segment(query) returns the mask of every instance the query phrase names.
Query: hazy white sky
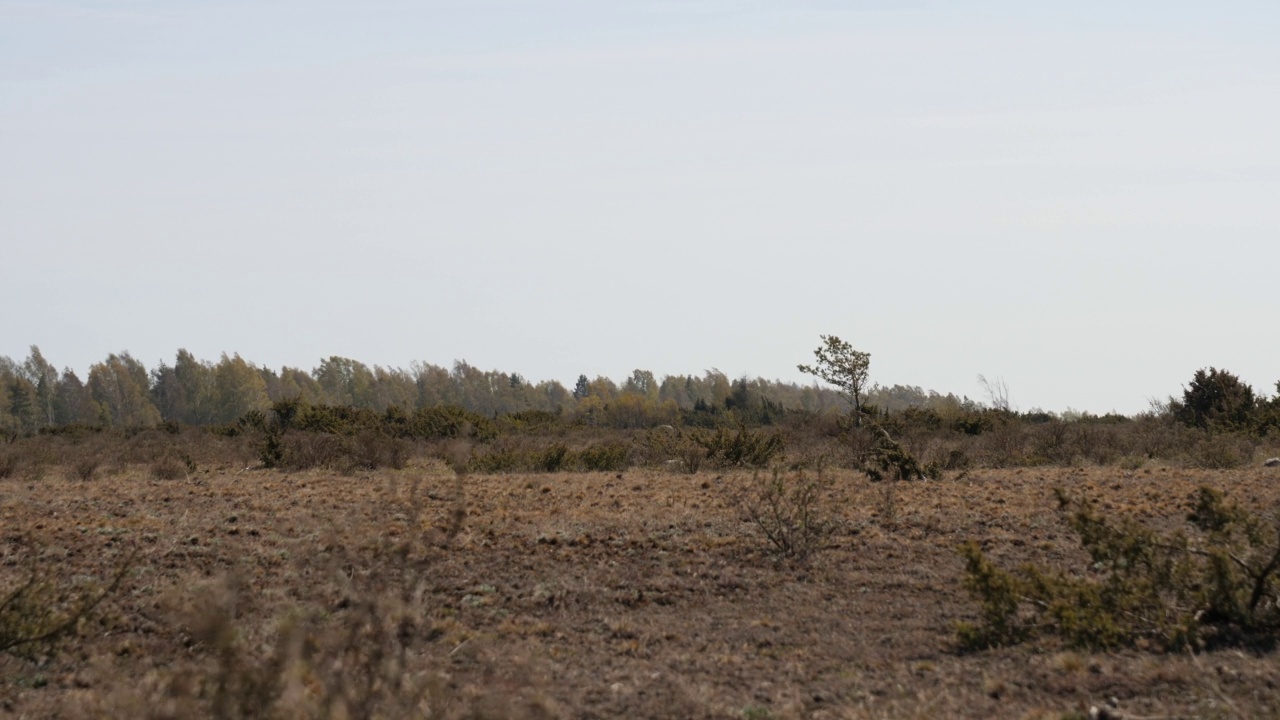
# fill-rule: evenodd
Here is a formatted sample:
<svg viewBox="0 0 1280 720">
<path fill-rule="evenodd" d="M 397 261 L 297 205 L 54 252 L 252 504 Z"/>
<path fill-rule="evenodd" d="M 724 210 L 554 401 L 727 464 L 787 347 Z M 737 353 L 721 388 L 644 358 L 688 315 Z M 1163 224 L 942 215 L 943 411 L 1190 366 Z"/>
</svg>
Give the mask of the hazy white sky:
<svg viewBox="0 0 1280 720">
<path fill-rule="evenodd" d="M 1280 373 L 1280 3 L 1073 2 L 1051 11 L 1026 2 L 450 0 L 361 2 L 0 0 L 0 353 L 19 359 L 36 343 L 53 363 L 78 370 L 124 348 L 151 366 L 184 347 L 206 360 L 234 351 L 257 363 L 310 367 L 332 353 L 379 365 L 470 363 L 570 383 L 580 374 L 697 373 L 715 366 L 728 374 L 797 380 L 824 332 L 872 353 L 872 379 L 983 397 L 976 376 L 1004 377 L 1016 407 L 1132 412 L 1177 391 L 1200 366 L 1226 367 L 1269 395 Z"/>
</svg>

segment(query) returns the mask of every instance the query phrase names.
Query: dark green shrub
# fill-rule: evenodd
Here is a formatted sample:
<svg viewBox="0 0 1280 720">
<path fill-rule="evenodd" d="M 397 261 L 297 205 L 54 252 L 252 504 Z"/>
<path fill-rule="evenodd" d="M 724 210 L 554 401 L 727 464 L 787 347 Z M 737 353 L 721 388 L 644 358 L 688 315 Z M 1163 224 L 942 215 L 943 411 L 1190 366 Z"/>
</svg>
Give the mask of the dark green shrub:
<svg viewBox="0 0 1280 720">
<path fill-rule="evenodd" d="M 239 418 L 236 422 L 243 430 L 253 430 L 261 432 L 266 430 L 269 422 L 267 414 L 260 410 L 254 409 L 247 412 Z"/>
<path fill-rule="evenodd" d="M 529 453 L 513 448 L 491 448 L 488 452 L 472 455 L 468 463 L 467 467 L 470 472 L 485 474 L 495 474 L 519 472 L 529 468 Z"/>
<path fill-rule="evenodd" d="M 995 426 L 990 415 L 983 412 L 973 412 L 971 411 L 958 415 L 953 422 L 953 428 L 967 435 L 972 436 L 978 436 L 988 431 Z"/>
<path fill-rule="evenodd" d="M 707 455 L 707 449 L 697 441 L 701 434 L 697 431 L 689 432 L 676 429 L 670 426 L 662 426 L 648 430 L 641 440 L 640 449 L 644 463 L 674 468 L 693 474 L 699 470 Z"/>
<path fill-rule="evenodd" d="M 964 450 L 957 448 L 953 448 L 948 450 L 945 457 L 941 462 L 941 470 L 958 471 L 968 470 L 973 464 L 971 459 Z"/>
<path fill-rule="evenodd" d="M 963 648 L 970 649 L 983 649 L 996 646 L 1014 644 L 1023 640 L 1029 632 L 1019 621 L 1019 609 L 1024 601 L 1024 583 L 1021 579 L 997 566 L 988 559 L 976 542 L 968 541 L 958 549 L 965 562 L 963 586 L 979 603 L 981 623 L 977 625 L 962 622 L 957 624 L 957 636 Z"/>
<path fill-rule="evenodd" d="M 265 468 L 276 468 L 281 466 L 284 460 L 285 447 L 282 438 L 283 431 L 278 427 L 272 427 L 265 435 L 259 454 L 262 463 Z"/>
<path fill-rule="evenodd" d="M 712 464 L 722 467 L 765 467 L 784 451 L 786 442 L 781 433 L 757 431 L 739 425 L 734 432 L 721 427 L 713 433 L 695 431 L 689 434 L 689 439 L 705 451 L 705 459 Z"/>
<path fill-rule="evenodd" d="M 481 441 L 487 441 L 498 437 L 497 428 L 493 421 L 483 416 L 456 406 L 436 406 L 438 407 L 420 408 L 414 412 L 410 420 L 409 431 L 410 436 L 426 440 L 450 439 L 468 437 Z"/>
<path fill-rule="evenodd" d="M 297 430 L 330 434 L 353 435 L 362 430 L 379 429 L 382 423 L 381 417 L 372 409 L 347 406 L 321 405 L 302 404 L 298 409 L 290 425 Z"/>
<path fill-rule="evenodd" d="M 285 430 L 294 427 L 294 420 L 306 404 L 300 397 L 293 397 L 279 400 L 272 404 L 272 415 L 274 419 L 275 426 L 282 430 Z"/>
<path fill-rule="evenodd" d="M 1055 635 L 1076 646 L 1103 648 L 1132 645 L 1142 641 L 1158 649 L 1173 650 L 1189 645 L 1249 638 L 1273 642 L 1280 638 L 1280 516 L 1257 517 L 1226 501 L 1220 492 L 1206 487 L 1196 492 L 1188 519 L 1193 533 L 1161 534 L 1132 522 L 1112 523 L 1086 501 L 1074 501 L 1058 490 L 1059 509 L 1091 558 L 1088 570 L 1077 574 L 1054 573 L 1031 564 L 1014 571 L 1001 570 L 989 561 L 975 543 L 966 544 L 960 551 L 966 562 L 964 586 L 979 602 L 982 623 L 958 625 L 959 642 L 970 650 L 1016 642 L 1041 634 Z"/>
<path fill-rule="evenodd" d="M 629 448 L 625 445 L 618 443 L 602 443 L 587 448 L 578 453 L 578 460 L 583 470 L 602 472 L 613 472 L 625 470 L 630 466 L 629 455 Z"/>
<path fill-rule="evenodd" d="M 537 457 L 535 463 L 535 469 L 544 472 L 554 473 L 567 469 L 572 459 L 572 455 L 565 445 L 556 443 L 543 450 Z"/>
<path fill-rule="evenodd" d="M 564 422 L 563 414 L 541 410 L 527 410 L 507 414 L 499 418 L 498 423 L 502 428 L 503 432 L 525 433 L 548 432 Z"/>
<path fill-rule="evenodd" d="M 1236 504 L 1227 502 L 1222 492 L 1203 486 L 1198 492 L 1188 521 L 1208 536 L 1203 549 L 1197 552 L 1208 561 L 1209 619 L 1231 623 L 1245 629 L 1265 629 L 1274 632 L 1280 628 L 1280 532 L 1280 516 L 1273 512 L 1270 517 L 1263 518 L 1245 511 Z"/>
<path fill-rule="evenodd" d="M 1184 390 L 1182 400 L 1170 402 L 1170 410 L 1175 418 L 1188 426 L 1228 430 L 1249 429 L 1252 425 L 1257 404 L 1252 388 L 1230 372 L 1210 367 L 1196 371 L 1191 382 Z"/>
<path fill-rule="evenodd" d="M 940 471 L 939 466 L 922 467 L 914 456 L 894 439 L 882 427 L 874 426 L 877 437 L 877 443 L 870 452 L 863 469 L 873 481 L 877 482 L 886 480 L 890 481 L 924 479 L 938 476 Z"/>
<path fill-rule="evenodd" d="M 83 574 L 58 576 L 67 571 L 59 565 L 41 557 L 35 548 L 28 548 L 25 554 L 28 567 L 23 576 L 15 585 L 0 589 L 0 652 L 31 658 L 36 650 L 50 651 L 59 640 L 75 633 L 106 599 L 114 595 L 133 566 L 136 551 L 124 558 L 105 585 L 99 585 Z"/>
<path fill-rule="evenodd" d="M 1256 420 L 1258 431 L 1267 436 L 1272 436 L 1280 432 L 1280 382 L 1276 382 L 1276 396 L 1265 400 L 1259 399 L 1257 406 Z"/>
<path fill-rule="evenodd" d="M 64 437 L 74 440 L 80 440 L 90 436 L 99 435 L 103 433 L 105 429 L 102 425 L 97 425 L 78 423 L 73 423 L 65 425 L 58 425 L 41 428 L 39 432 L 40 435 L 50 435 Z"/>
</svg>

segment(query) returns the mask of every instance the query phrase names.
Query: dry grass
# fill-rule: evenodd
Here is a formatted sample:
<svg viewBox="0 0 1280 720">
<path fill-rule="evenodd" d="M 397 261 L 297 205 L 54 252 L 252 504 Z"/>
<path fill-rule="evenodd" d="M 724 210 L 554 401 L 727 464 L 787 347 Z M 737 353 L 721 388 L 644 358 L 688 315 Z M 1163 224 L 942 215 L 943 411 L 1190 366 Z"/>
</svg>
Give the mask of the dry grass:
<svg viewBox="0 0 1280 720">
<path fill-rule="evenodd" d="M 456 473 L 442 461 L 417 459 L 401 470 L 277 472 L 203 463 L 188 483 L 152 478 L 153 457 L 138 447 L 136 457 L 90 483 L 67 479 L 64 467 L 34 484 L 16 474 L 0 483 L 0 590 L 19 579 L 13 537 L 31 537 L 51 551 L 51 570 L 70 557 L 78 574 L 109 577 L 109 559 L 133 544 L 141 551 L 116 595 L 57 653 L 38 661 L 0 655 L 0 710 L 17 716 L 244 717 L 400 717 L 1062 717 L 1114 698 L 1131 715 L 1196 717 L 1234 705 L 1243 715 L 1274 716 L 1280 674 L 1271 655 L 1231 650 L 1194 657 L 1129 651 L 1098 655 L 1044 644 L 962 655 L 954 644 L 954 622 L 974 619 L 976 609 L 960 589 L 959 543 L 973 538 L 1004 565 L 1030 560 L 1078 568 L 1082 555 L 1071 533 L 1052 511 L 1054 486 L 1098 498 L 1104 510 L 1165 528 L 1181 524 L 1194 488 L 1206 483 L 1257 507 L 1277 502 L 1280 489 L 1274 470 L 1189 470 L 1147 465 L 1131 471 L 1105 468 L 973 470 L 938 481 L 898 483 L 892 518 L 882 517 L 881 489 L 852 471 L 829 471 L 834 532 L 807 565 L 778 564 L 735 499 L 751 474 L 645 471 L 467 476 L 464 515 L 459 515 Z M 466 469 L 471 450 L 459 444 L 444 449 L 456 468 Z"/>
</svg>

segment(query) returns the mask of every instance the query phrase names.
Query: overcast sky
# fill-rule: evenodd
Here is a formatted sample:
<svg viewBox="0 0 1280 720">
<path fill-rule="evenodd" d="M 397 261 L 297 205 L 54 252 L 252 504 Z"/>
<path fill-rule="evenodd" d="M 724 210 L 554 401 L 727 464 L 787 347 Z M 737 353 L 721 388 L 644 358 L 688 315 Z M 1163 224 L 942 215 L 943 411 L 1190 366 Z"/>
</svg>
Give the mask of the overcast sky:
<svg viewBox="0 0 1280 720">
<path fill-rule="evenodd" d="M 822 334 L 836 334 L 872 355 L 871 379 L 985 398 L 976 377 L 1003 378 L 1018 409 L 1142 412 L 1150 399 L 1177 393 L 1199 367 L 1227 368 L 1270 396 L 1280 370 L 1280 3 L 1098 2 L 1048 3 L 728 0 L 458 0 L 330 2 L 291 0 L 0 1 L 0 353 L 20 360 L 35 343 L 53 363 L 79 371 L 124 349 L 153 367 L 184 347 L 205 360 L 233 351 L 258 364 L 311 367 L 334 353 L 382 366 L 469 363 L 571 384 L 580 373 L 621 378 L 637 367 L 663 375 L 706 371 L 798 381 Z"/>
</svg>

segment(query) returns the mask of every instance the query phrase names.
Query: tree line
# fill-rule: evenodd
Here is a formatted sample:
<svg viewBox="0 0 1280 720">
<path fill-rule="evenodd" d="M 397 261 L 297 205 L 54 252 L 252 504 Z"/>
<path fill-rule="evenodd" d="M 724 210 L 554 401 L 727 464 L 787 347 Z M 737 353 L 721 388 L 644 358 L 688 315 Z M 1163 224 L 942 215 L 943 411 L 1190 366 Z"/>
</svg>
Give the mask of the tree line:
<svg viewBox="0 0 1280 720">
<path fill-rule="evenodd" d="M 531 410 L 570 416 L 579 423 L 622 428 L 647 427 L 703 417 L 709 420 L 731 412 L 741 422 L 770 424 L 789 412 L 820 413 L 845 411 L 847 404 L 835 391 L 823 387 L 744 377 L 733 380 L 715 368 L 700 375 L 655 375 L 639 368 L 622 380 L 581 375 L 571 389 L 556 380 L 531 382 L 518 373 L 481 369 L 460 360 L 450 368 L 420 362 L 403 369 L 372 365 L 333 355 L 309 370 L 286 366 L 277 370 L 248 362 L 238 354 L 222 354 L 217 363 L 199 359 L 185 349 L 178 350 L 172 364 L 162 362 L 150 369 L 126 350 L 92 365 L 83 380 L 69 367 L 60 371 L 33 345 L 22 362 L 0 355 L 0 430 L 12 435 L 61 426 L 146 427 L 169 421 L 192 425 L 214 425 L 232 422 L 253 410 L 265 411 L 279 400 L 298 399 L 310 405 L 346 406 L 383 412 L 392 407 L 408 410 L 453 405 L 491 418 Z M 961 408 L 977 406 L 972 401 L 912 386 L 874 387 L 868 399 L 889 411 L 908 407 Z"/>
<path fill-rule="evenodd" d="M 62 426 L 147 427 L 166 422 L 203 426 L 231 423 L 253 411 L 265 411 L 281 400 L 298 400 L 311 406 L 349 407 L 385 413 L 391 407 L 410 412 L 423 408 L 456 407 L 490 418 L 531 411 L 551 413 L 578 424 L 627 429 L 672 424 L 715 426 L 728 421 L 754 425 L 774 424 L 790 413 L 814 415 L 847 413 L 853 407 L 849 395 L 837 388 L 745 377 L 732 379 L 715 368 L 698 375 L 664 375 L 638 369 L 621 380 L 580 375 L 571 389 L 556 380 L 528 381 L 520 373 L 480 369 L 460 359 L 450 368 L 418 362 L 407 368 L 371 366 L 349 358 L 331 355 L 309 370 L 286 366 L 277 370 L 246 361 L 238 354 L 222 354 L 217 362 L 201 360 L 185 349 L 178 350 L 172 364 L 162 362 L 150 369 L 126 350 L 92 365 L 85 380 L 69 367 L 59 371 L 34 344 L 22 362 L 0 355 L 0 432 L 9 437 Z M 1261 431 L 1280 428 L 1280 382 L 1272 399 L 1259 394 L 1228 371 L 1212 368 L 1198 370 L 1180 395 L 1172 397 L 1155 413 L 1186 425 L 1210 430 Z M 874 385 L 856 400 L 871 414 L 921 410 L 952 420 L 984 411 L 1013 415 L 1008 409 L 909 385 Z M 1072 411 L 1061 416 L 1036 410 L 1020 414 L 1029 421 L 1090 419 Z"/>
</svg>

